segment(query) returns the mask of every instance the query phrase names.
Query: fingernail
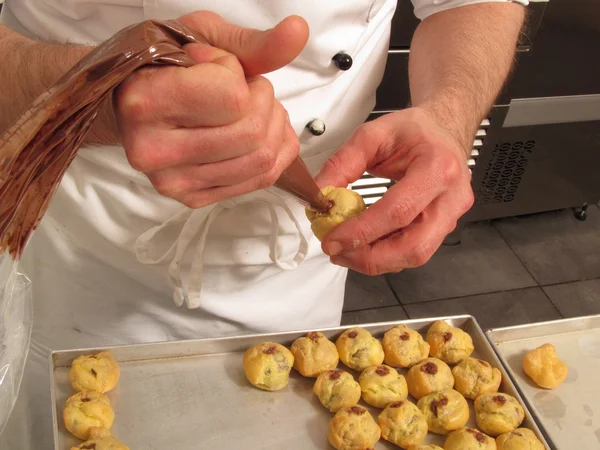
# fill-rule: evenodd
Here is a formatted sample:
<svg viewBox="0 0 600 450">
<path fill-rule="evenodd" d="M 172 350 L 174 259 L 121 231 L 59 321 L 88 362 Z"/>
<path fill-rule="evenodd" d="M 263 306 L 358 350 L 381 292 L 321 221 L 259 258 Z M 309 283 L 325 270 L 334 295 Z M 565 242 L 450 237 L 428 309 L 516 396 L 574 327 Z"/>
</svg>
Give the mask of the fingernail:
<svg viewBox="0 0 600 450">
<path fill-rule="evenodd" d="M 328 254 L 331 256 L 335 256 L 339 254 L 343 251 L 343 247 L 341 243 L 337 242 L 334 241 L 329 244 L 328 249 Z"/>
</svg>

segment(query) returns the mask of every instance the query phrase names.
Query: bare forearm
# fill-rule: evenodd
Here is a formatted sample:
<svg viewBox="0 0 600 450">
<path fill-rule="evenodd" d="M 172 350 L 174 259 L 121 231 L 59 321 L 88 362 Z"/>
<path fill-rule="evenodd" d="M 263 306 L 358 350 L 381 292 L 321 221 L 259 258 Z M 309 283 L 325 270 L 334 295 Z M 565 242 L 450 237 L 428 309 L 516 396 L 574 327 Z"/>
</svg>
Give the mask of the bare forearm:
<svg viewBox="0 0 600 450">
<path fill-rule="evenodd" d="M 493 104 L 512 66 L 518 35 L 524 19 L 524 8 L 516 4 L 504 3 L 490 3 L 466 6 L 434 14 L 423 21 L 416 30 L 411 47 L 409 73 L 412 105 L 425 108 L 435 116 L 439 123 L 453 134 L 465 152 L 469 151 L 473 136 L 480 122 Z"/>
<path fill-rule="evenodd" d="M 34 100 L 55 82 L 80 59 L 91 50 L 91 47 L 80 45 L 57 44 L 31 40 L 3 26 L 0 26 L 0 58 L 3 62 L 0 66 L 0 127 L 0 133 L 9 127 L 27 108 Z M 113 116 L 108 104 L 97 119 L 88 137 L 87 142 L 111 144 L 117 142 Z"/>
</svg>

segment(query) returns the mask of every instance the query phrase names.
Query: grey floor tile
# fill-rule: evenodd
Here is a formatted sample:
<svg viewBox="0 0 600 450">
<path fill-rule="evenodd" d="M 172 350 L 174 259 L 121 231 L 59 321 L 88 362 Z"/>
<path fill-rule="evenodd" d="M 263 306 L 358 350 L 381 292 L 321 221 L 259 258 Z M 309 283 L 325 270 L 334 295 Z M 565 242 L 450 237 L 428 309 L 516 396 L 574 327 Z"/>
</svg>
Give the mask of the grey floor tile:
<svg viewBox="0 0 600 450">
<path fill-rule="evenodd" d="M 596 278 L 600 277 L 600 211 L 595 205 L 588 209 L 588 219 L 582 222 L 575 219 L 570 210 L 551 212 L 523 217 L 499 220 L 493 224 L 540 285 L 552 284 Z"/>
<path fill-rule="evenodd" d="M 562 314 L 566 317 L 572 317 L 596 314 L 600 314 L 600 279 L 591 280 L 548 286 L 543 288 L 547 295 Z"/>
<path fill-rule="evenodd" d="M 391 284 L 395 294 L 402 304 L 408 304 L 425 301 L 442 299 L 535 286 L 535 282 L 515 255 L 506 244 L 498 232 L 487 222 L 466 225 L 459 246 L 442 246 L 426 265 L 421 267 L 404 271 L 397 274 L 388 275 Z"/>
<path fill-rule="evenodd" d="M 353 271 L 349 271 L 346 287 L 344 306 L 344 311 L 350 311 L 381 307 L 386 306 L 396 306 L 399 304 L 392 290 L 383 276 L 370 277 Z"/>
<path fill-rule="evenodd" d="M 371 323 L 392 321 L 409 319 L 408 318 L 407 314 L 401 306 L 393 306 L 395 307 L 390 307 L 370 309 L 360 311 L 344 312 L 342 316 L 342 325 L 350 325 Z"/>
<path fill-rule="evenodd" d="M 469 314 L 475 317 L 484 330 L 491 328 L 558 319 L 562 317 L 545 295 L 540 287 L 530 288 L 478 295 L 454 299 L 443 300 L 407 305 L 405 307 L 411 319 L 418 318 L 465 314 Z"/>
</svg>

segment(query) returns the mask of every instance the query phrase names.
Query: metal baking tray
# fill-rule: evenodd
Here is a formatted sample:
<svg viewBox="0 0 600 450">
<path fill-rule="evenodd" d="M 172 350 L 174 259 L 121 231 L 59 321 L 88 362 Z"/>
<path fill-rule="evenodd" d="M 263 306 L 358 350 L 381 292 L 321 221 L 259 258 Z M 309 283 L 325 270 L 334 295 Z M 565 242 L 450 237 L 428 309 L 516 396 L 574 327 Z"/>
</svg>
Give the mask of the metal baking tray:
<svg viewBox="0 0 600 450">
<path fill-rule="evenodd" d="M 553 450 L 587 450 L 600 449 L 600 315 L 589 316 L 494 329 L 487 331 L 487 336 L 522 396 Z M 549 390 L 540 388 L 522 371 L 522 360 L 525 353 L 546 343 L 554 345 L 560 358 L 567 363 L 569 370 L 567 378 L 557 389 Z"/>
<path fill-rule="evenodd" d="M 288 450 L 331 449 L 327 439 L 328 422 L 332 416 L 318 401 L 312 390 L 314 380 L 304 378 L 293 370 L 288 387 L 276 392 L 261 391 L 251 386 L 246 380 L 242 367 L 243 352 L 250 346 L 264 341 L 274 341 L 288 346 L 297 338 L 304 335 L 306 331 L 227 338 L 196 340 L 53 352 L 51 356 L 51 371 L 55 450 L 66 450 L 79 443 L 64 428 L 62 413 L 65 400 L 73 393 L 68 382 L 68 370 L 73 359 L 80 355 L 109 350 L 121 364 L 121 377 L 118 387 L 108 394 L 115 411 L 114 435 L 133 450 L 168 449 L 172 450 L 231 449 L 284 449 Z M 521 399 L 477 322 L 470 316 L 441 317 L 472 335 L 476 355 L 502 370 L 504 380 L 500 390 Z M 438 318 L 360 325 L 379 338 L 392 327 L 402 323 L 422 333 Z M 333 339 L 350 326 L 318 331 Z M 526 411 L 524 426 L 532 429 L 543 439 L 530 414 Z M 398 448 L 382 440 L 376 445 L 377 450 Z M 445 437 L 430 435 L 429 442 L 442 445 Z M 368 407 L 375 419 L 379 410 Z M 475 426 L 473 410 L 470 426 Z"/>
</svg>

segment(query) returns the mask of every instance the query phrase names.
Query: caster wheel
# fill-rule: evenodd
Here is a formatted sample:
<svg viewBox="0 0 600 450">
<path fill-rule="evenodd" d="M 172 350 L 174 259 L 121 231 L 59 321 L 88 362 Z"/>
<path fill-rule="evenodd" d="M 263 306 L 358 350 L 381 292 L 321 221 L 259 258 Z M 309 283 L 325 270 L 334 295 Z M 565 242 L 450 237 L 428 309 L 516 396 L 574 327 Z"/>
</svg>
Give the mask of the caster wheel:
<svg viewBox="0 0 600 450">
<path fill-rule="evenodd" d="M 577 211 L 574 213 L 574 217 L 578 220 L 581 221 L 585 221 L 587 218 L 587 211 L 585 210 L 580 210 L 582 211 Z"/>
<path fill-rule="evenodd" d="M 442 245 L 445 246 L 457 246 L 461 244 L 461 242 L 460 238 L 447 237 L 443 242 Z"/>
</svg>

